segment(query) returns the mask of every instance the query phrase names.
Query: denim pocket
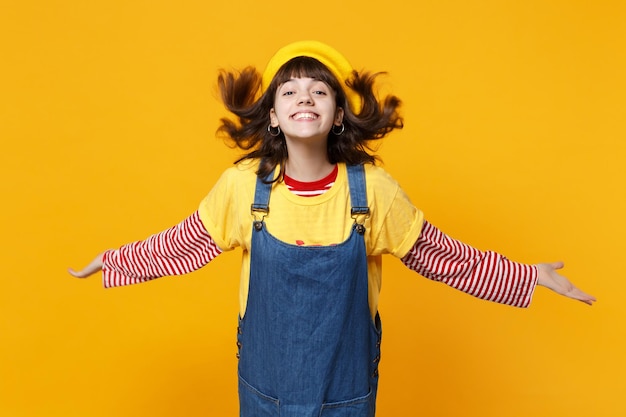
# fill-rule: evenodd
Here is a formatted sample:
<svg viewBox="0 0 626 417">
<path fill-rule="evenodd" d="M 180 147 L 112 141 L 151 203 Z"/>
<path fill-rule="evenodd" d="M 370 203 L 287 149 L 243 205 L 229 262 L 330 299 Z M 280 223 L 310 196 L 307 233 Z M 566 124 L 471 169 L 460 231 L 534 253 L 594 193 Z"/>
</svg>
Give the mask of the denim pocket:
<svg viewBox="0 0 626 417">
<path fill-rule="evenodd" d="M 360 397 L 345 401 L 323 404 L 320 413 L 320 417 L 373 417 L 375 408 L 373 391 L 370 391 L 366 396 Z"/>
<path fill-rule="evenodd" d="M 242 416 L 267 417 L 279 417 L 279 403 L 278 399 L 266 395 L 255 388 L 248 383 L 239 375 L 239 392 L 240 414 Z"/>
</svg>

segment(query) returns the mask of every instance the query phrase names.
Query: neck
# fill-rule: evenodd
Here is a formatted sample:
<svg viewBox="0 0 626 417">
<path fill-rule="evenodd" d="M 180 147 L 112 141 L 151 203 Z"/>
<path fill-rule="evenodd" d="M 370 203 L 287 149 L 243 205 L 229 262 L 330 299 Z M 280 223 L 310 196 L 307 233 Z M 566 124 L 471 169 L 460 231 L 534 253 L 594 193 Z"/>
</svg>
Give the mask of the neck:
<svg viewBox="0 0 626 417">
<path fill-rule="evenodd" d="M 288 158 L 285 164 L 285 173 L 290 177 L 298 181 L 305 182 L 312 182 L 324 178 L 332 172 L 334 165 L 329 162 L 325 145 L 323 148 L 307 146 L 302 144 L 292 144 L 292 146 L 288 146 Z"/>
</svg>

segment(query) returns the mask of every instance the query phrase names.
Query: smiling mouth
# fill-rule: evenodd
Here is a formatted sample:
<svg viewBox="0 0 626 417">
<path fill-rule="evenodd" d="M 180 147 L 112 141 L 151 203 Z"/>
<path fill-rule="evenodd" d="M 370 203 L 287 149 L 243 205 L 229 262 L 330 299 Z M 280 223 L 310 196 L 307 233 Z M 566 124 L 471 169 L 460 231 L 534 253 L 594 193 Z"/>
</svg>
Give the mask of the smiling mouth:
<svg viewBox="0 0 626 417">
<path fill-rule="evenodd" d="M 316 120 L 318 117 L 318 115 L 314 113 L 310 112 L 299 112 L 291 116 L 294 120 Z"/>
</svg>

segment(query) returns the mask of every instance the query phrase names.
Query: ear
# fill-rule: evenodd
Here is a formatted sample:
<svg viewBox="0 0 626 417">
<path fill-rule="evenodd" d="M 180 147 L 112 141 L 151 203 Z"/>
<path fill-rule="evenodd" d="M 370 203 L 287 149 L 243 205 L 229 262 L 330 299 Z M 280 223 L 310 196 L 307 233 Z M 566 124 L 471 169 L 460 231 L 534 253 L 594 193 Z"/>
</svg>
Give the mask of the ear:
<svg viewBox="0 0 626 417">
<path fill-rule="evenodd" d="M 279 125 L 278 119 L 276 116 L 274 108 L 273 107 L 270 111 L 270 125 L 273 127 L 278 127 Z"/>
<path fill-rule="evenodd" d="M 338 107 L 336 111 L 336 115 L 334 120 L 334 124 L 338 126 L 339 126 L 342 124 L 344 115 L 344 110 L 342 107 Z"/>
</svg>

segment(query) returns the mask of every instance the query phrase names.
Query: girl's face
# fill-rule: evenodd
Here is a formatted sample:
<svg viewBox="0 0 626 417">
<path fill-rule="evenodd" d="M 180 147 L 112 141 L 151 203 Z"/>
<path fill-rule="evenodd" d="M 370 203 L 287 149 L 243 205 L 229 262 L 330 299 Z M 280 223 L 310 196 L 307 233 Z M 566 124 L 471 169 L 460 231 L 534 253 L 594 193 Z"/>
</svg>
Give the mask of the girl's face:
<svg viewBox="0 0 626 417">
<path fill-rule="evenodd" d="M 343 109 L 336 106 L 335 93 L 325 82 L 311 78 L 292 78 L 279 86 L 276 92 L 274 106 L 270 111 L 270 117 L 271 127 L 280 127 L 287 141 L 302 139 L 313 140 L 317 139 L 326 141 L 333 124 L 341 125 L 343 117 Z"/>
</svg>

